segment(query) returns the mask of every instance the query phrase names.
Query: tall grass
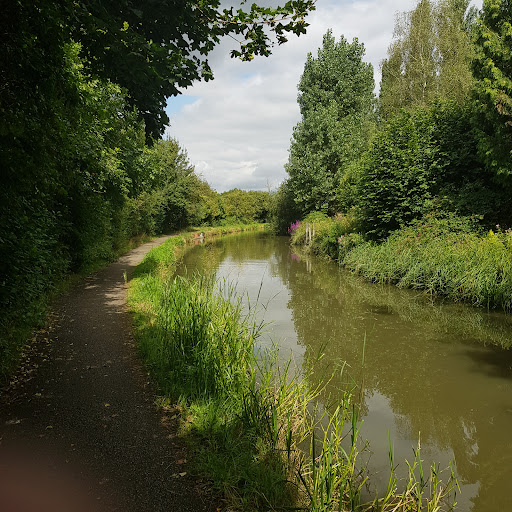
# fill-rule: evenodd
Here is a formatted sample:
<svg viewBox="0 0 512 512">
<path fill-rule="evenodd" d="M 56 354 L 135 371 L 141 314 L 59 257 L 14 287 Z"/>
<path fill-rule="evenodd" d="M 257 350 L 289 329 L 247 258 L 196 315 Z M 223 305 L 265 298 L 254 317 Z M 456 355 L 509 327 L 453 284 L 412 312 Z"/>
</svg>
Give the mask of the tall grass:
<svg viewBox="0 0 512 512">
<path fill-rule="evenodd" d="M 313 366 L 303 375 L 296 374 L 291 364 L 278 364 L 276 352 L 258 352 L 257 341 L 261 326 L 228 284 L 222 290 L 212 279 L 197 275 L 191 278 L 173 277 L 170 272 L 182 241 L 176 238 L 146 256 L 130 287 L 130 303 L 135 316 L 139 345 L 147 365 L 159 385 L 165 401 L 174 403 L 182 418 L 181 432 L 191 443 L 195 451 L 195 469 L 211 478 L 214 486 L 228 501 L 230 510 L 306 510 L 322 512 L 338 510 L 394 510 L 398 511 L 445 510 L 450 509 L 448 497 L 455 482 L 450 478 L 447 488 L 436 485 L 427 493 L 424 483 L 433 480 L 424 476 L 417 463 L 411 464 L 410 484 L 405 484 L 406 494 L 397 493 L 396 477 L 390 477 L 391 486 L 387 495 L 362 504 L 362 491 L 367 482 L 366 470 L 358 464 L 360 423 L 351 394 L 347 391 L 335 404 L 322 406 L 318 400 L 329 382 L 328 377 L 315 387 L 311 387 Z"/>
<path fill-rule="evenodd" d="M 371 281 L 379 283 L 392 283 L 398 286 L 424 290 L 429 293 L 444 296 L 454 301 L 465 302 L 479 307 L 498 308 L 508 311 L 512 311 L 512 230 L 503 231 L 497 226 L 496 232 L 490 231 L 484 235 L 479 234 L 471 221 L 451 214 L 436 215 L 430 214 L 418 221 L 391 234 L 387 239 L 380 243 L 366 242 L 361 234 L 353 231 L 357 228 L 357 220 L 351 215 L 329 218 L 316 212 L 301 222 L 295 224 L 290 243 L 304 247 L 306 251 L 326 256 L 339 261 L 340 265 Z M 315 237 L 306 243 L 306 223 L 315 224 Z"/>
<path fill-rule="evenodd" d="M 490 232 L 484 236 L 465 231 L 451 231 L 445 228 L 439 229 L 438 223 L 429 220 L 396 232 L 380 245 L 368 243 L 361 244 L 349 251 L 340 263 L 360 275 L 375 282 L 390 282 L 399 286 L 425 290 L 429 293 L 442 295 L 454 300 L 491 308 L 501 308 L 507 311 L 512 310 L 512 235 L 508 232 Z"/>
<path fill-rule="evenodd" d="M 332 259 L 338 259 L 339 245 L 341 239 L 353 232 L 356 226 L 356 221 L 355 217 L 352 213 L 345 215 L 339 214 L 331 218 L 319 212 L 313 212 L 307 216 L 304 220 L 293 224 L 291 228 L 291 244 L 304 246 L 306 250 L 314 254 L 327 256 Z M 311 241 L 306 242 L 306 231 L 308 223 L 314 231 L 314 235 Z"/>
</svg>

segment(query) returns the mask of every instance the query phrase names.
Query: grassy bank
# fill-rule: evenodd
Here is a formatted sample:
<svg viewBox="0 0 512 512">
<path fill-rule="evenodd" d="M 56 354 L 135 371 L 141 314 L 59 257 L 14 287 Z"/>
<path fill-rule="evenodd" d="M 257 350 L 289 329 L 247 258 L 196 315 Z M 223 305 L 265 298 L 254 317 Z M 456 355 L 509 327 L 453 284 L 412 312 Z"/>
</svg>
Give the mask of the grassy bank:
<svg viewBox="0 0 512 512">
<path fill-rule="evenodd" d="M 301 222 L 292 233 L 292 244 L 303 246 L 315 254 L 327 256 L 338 261 L 340 265 L 375 283 L 392 283 L 402 287 L 424 290 L 428 293 L 443 296 L 455 301 L 464 302 L 476 306 L 512 311 L 512 232 L 498 229 L 482 235 L 476 232 L 468 220 L 450 216 L 437 218 L 429 215 L 420 221 L 394 232 L 385 240 L 379 243 L 365 241 L 362 235 L 351 231 L 355 226 L 349 217 L 327 218 L 317 218 L 315 223 L 315 237 L 306 243 L 306 222 Z"/>
<path fill-rule="evenodd" d="M 297 221 L 291 225 L 289 230 L 292 245 L 300 246 L 308 252 L 318 255 L 326 256 L 333 260 L 337 260 L 339 256 L 340 240 L 346 237 L 357 237 L 357 242 L 362 238 L 354 234 L 355 224 L 355 220 L 353 216 L 349 215 L 341 215 L 331 218 L 319 212 L 310 213 L 303 221 Z"/>
<path fill-rule="evenodd" d="M 328 382 L 328 378 L 313 388 L 308 375 L 294 376 L 289 367 L 278 367 L 275 354 L 257 352 L 257 340 L 261 327 L 252 314 L 245 309 L 228 284 L 219 284 L 206 277 L 196 276 L 188 279 L 172 276 L 173 268 L 183 249 L 186 239 L 177 236 L 149 253 L 134 274 L 130 287 L 130 305 L 134 313 L 136 333 L 141 353 L 162 394 L 159 402 L 174 406 L 181 414 L 182 434 L 192 445 L 195 471 L 211 479 L 216 490 L 224 496 L 230 510 L 264 510 L 295 509 L 317 511 L 348 510 L 449 510 L 448 497 L 454 482 L 450 477 L 447 487 L 437 481 L 436 467 L 429 476 L 421 466 L 420 450 L 412 463 L 409 480 L 401 484 L 401 493 L 392 469 L 386 495 L 362 505 L 362 490 L 371 485 L 363 468 L 358 465 L 358 428 L 357 407 L 348 391 L 337 402 L 321 408 L 313 406 Z M 390 468 L 396 467 L 390 445 Z"/>
<path fill-rule="evenodd" d="M 512 235 L 508 232 L 490 232 L 482 236 L 448 222 L 431 219 L 427 219 L 422 222 L 396 232 L 381 244 L 364 243 L 352 249 L 341 260 L 341 264 L 360 275 L 375 282 L 390 282 L 399 286 L 425 290 L 429 293 L 442 295 L 452 300 L 490 308 L 499 308 L 509 312 L 512 308 Z"/>
<path fill-rule="evenodd" d="M 243 232 L 265 230 L 266 224 L 260 223 L 249 223 L 247 224 L 240 223 L 236 224 L 233 224 L 221 226 L 209 227 L 192 227 L 185 233 L 185 237 L 188 239 L 196 236 L 201 233 L 206 237 L 214 237 L 223 235 L 239 233 Z"/>
</svg>

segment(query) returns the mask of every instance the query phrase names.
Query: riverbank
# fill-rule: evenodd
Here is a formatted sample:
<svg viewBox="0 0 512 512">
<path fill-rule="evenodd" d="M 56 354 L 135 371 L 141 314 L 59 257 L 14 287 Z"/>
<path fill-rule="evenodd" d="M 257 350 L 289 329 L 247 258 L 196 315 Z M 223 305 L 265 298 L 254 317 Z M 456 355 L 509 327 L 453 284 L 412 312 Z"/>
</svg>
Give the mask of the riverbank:
<svg viewBox="0 0 512 512">
<path fill-rule="evenodd" d="M 358 275 L 375 283 L 391 283 L 401 287 L 423 290 L 429 294 L 443 296 L 451 300 L 491 309 L 501 309 L 508 312 L 512 310 L 512 232 L 499 229 L 482 234 L 475 231 L 468 221 L 454 216 L 442 218 L 431 216 L 393 233 L 381 243 L 367 241 L 356 232 L 352 232 L 353 227 L 349 219 L 341 216 L 337 219 L 320 219 L 315 222 L 315 238 L 306 244 L 304 222 L 292 235 L 292 244 L 304 245 L 314 253 L 327 256 Z"/>
<path fill-rule="evenodd" d="M 211 479 L 216 490 L 224 496 L 229 510 L 269 510 L 293 506 L 308 510 L 359 510 L 362 486 L 372 488 L 371 482 L 358 463 L 359 429 L 355 404 L 349 393 L 334 407 L 327 407 L 321 415 L 313 406 L 316 397 L 328 386 L 328 378 L 311 388 L 309 376 L 297 380 L 286 369 L 278 368 L 273 357 L 254 354 L 259 333 L 259 323 L 246 312 L 228 285 L 217 285 L 207 278 L 172 278 L 172 268 L 183 250 L 184 240 L 176 237 L 148 255 L 134 275 L 130 288 L 130 303 L 134 313 L 138 343 L 147 366 L 160 389 L 159 404 L 182 417 L 181 435 L 192 445 L 192 460 L 188 461 L 194 471 Z M 391 472 L 387 493 L 362 508 L 366 510 L 414 510 L 414 499 L 426 506 L 425 483 L 429 480 L 438 494 L 430 499 L 439 501 L 448 509 L 446 498 L 453 480 L 446 488 L 426 477 L 421 477 L 419 450 L 407 482 L 398 494 L 396 479 Z M 299 448 L 310 447 L 309 454 Z M 223 292 L 218 293 L 218 286 L 223 286 Z"/>
<path fill-rule="evenodd" d="M 186 232 L 183 233 L 186 239 L 193 238 L 197 238 L 197 234 L 202 234 L 206 237 L 214 237 L 223 235 L 232 234 L 250 231 L 262 231 L 266 229 L 266 224 L 262 223 L 251 223 L 245 224 L 239 223 L 241 224 L 232 224 L 221 226 L 193 227 L 189 228 Z"/>
</svg>

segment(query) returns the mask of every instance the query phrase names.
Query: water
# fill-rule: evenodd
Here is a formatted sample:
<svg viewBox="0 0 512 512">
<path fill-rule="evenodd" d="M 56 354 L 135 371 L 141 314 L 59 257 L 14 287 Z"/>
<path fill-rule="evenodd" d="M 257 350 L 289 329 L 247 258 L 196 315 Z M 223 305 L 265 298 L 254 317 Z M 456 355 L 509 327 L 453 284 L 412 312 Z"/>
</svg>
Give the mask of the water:
<svg viewBox="0 0 512 512">
<path fill-rule="evenodd" d="M 512 494 L 508 488 L 512 478 L 512 352 L 498 347 L 512 343 L 512 317 L 502 314 L 488 312 L 461 305 L 436 302 L 422 293 L 367 283 L 347 272 L 339 272 L 335 264 L 295 253 L 288 245 L 288 239 L 267 237 L 261 233 L 226 238 L 193 248 L 186 254 L 179 272 L 200 270 L 215 272 L 218 278 L 237 282 L 237 290 L 258 306 L 268 325 L 261 343 L 270 345 L 272 340 L 278 343 L 284 356 L 291 354 L 298 366 L 304 365 L 321 351 L 325 353 L 322 363 L 325 371 L 335 362 L 346 361 L 347 365 L 342 377 L 330 385 L 330 391 L 351 385 L 361 397 L 362 438 L 369 441 L 371 453 L 368 464 L 377 489 L 386 484 L 388 476 L 388 432 L 394 444 L 398 474 L 405 474 L 405 458 L 412 462 L 414 449 L 420 437 L 424 464 L 437 463 L 444 469 L 454 459 L 461 488 L 457 510 L 465 512 L 491 512 L 512 510 Z"/>
</svg>

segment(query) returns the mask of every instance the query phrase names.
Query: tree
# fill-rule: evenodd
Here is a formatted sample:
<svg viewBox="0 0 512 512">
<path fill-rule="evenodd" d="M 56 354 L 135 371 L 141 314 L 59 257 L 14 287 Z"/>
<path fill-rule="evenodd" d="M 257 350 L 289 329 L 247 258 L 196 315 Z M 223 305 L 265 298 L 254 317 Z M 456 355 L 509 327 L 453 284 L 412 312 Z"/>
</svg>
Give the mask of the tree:
<svg viewBox="0 0 512 512">
<path fill-rule="evenodd" d="M 271 230 L 276 234 L 281 235 L 285 235 L 289 233 L 290 225 L 300 219 L 300 213 L 297 208 L 293 193 L 289 185 L 289 180 L 285 180 L 275 192 L 271 193 L 270 200 L 270 212 L 269 219 Z"/>
<path fill-rule="evenodd" d="M 213 78 L 207 60 L 208 53 L 227 35 L 242 39 L 232 55 L 249 61 L 254 55 L 269 55 L 273 42 L 284 43 L 288 33 L 302 34 L 307 26 L 303 18 L 314 6 L 314 0 L 290 0 L 284 6 L 273 9 L 254 5 L 245 10 L 220 9 L 220 0 L 86 0 L 79 2 L 68 0 L 2 1 L 0 70 L 0 206 L 0 369 L 3 355 L 10 352 L 4 336 L 10 328 L 26 321 L 29 325 L 44 309 L 33 306 L 46 297 L 57 280 L 69 270 L 82 270 L 114 257 L 131 236 L 165 230 L 204 218 L 200 205 L 201 187 L 198 179 L 186 165 L 178 173 L 179 154 L 155 144 L 168 121 L 164 111 L 167 96 L 176 94 L 195 80 Z M 158 164 L 170 159 L 171 164 L 163 174 Z M 146 143 L 153 143 L 154 154 L 147 148 Z"/>
<path fill-rule="evenodd" d="M 252 222 L 266 222 L 270 207 L 270 198 L 268 192 L 256 191 L 245 191 L 236 188 L 220 194 L 220 200 L 225 218 L 237 222 L 249 223 Z"/>
<path fill-rule="evenodd" d="M 356 198 L 361 226 L 369 238 L 379 239 L 434 210 L 449 211 L 466 216 L 474 216 L 487 228 L 504 221 L 507 225 L 510 220 L 510 195 L 483 167 L 476 150 L 477 140 L 471 127 L 472 105 L 460 105 L 454 101 L 439 100 L 426 107 L 420 106 L 401 112 L 382 124 L 362 158 L 357 169 Z"/>
<path fill-rule="evenodd" d="M 289 159 L 286 169 L 290 176 L 287 187 L 291 190 L 299 211 L 303 215 L 315 210 L 332 213 L 336 207 L 336 184 L 345 171 L 349 162 L 358 157 L 365 146 L 371 128 L 374 108 L 374 86 L 372 66 L 362 61 L 365 52 L 364 45 L 355 38 L 351 44 L 342 36 L 337 43 L 329 30 L 324 36 L 322 46 L 319 50 L 316 58 L 309 53 L 298 88 L 299 92 L 298 101 L 301 111 L 302 119 L 294 129 L 290 149 Z"/>
<path fill-rule="evenodd" d="M 426 105 L 435 99 L 444 98 L 457 101 L 461 104 L 469 98 L 472 85 L 472 78 L 470 66 L 472 51 L 470 32 L 471 21 L 474 11 L 469 8 L 469 0 L 441 0 L 437 3 L 429 0 L 420 0 L 415 9 L 397 16 L 393 41 L 388 50 L 388 58 L 382 62 L 382 78 L 379 102 L 379 111 L 382 118 L 386 119 L 395 114 L 402 108 L 408 108 L 419 105 Z"/>
<path fill-rule="evenodd" d="M 473 65 L 473 69 L 476 80 L 475 95 L 476 108 L 475 127 L 479 133 L 479 151 L 487 166 L 495 173 L 504 177 L 512 174 L 512 6 L 508 0 L 484 0 L 482 12 L 476 23 L 475 35 L 476 55 Z"/>
<path fill-rule="evenodd" d="M 82 2 L 45 0 L 41 2 L 21 1 L 3 3 L 0 32 L 7 43 L 0 59 L 2 82 L 8 86 L 15 85 L 8 75 L 19 65 L 23 52 L 36 52 L 34 62 L 29 62 L 27 70 L 36 70 L 36 77 L 57 67 L 62 45 L 72 40 L 81 43 L 90 74 L 115 82 L 125 89 L 132 104 L 136 106 L 145 123 L 148 136 L 158 138 L 169 121 L 164 111 L 167 97 L 177 94 L 196 80 L 213 78 L 206 55 L 226 36 L 240 38 L 239 47 L 231 52 L 233 56 L 248 60 L 257 55 L 269 56 L 273 44 L 268 32 L 274 34 L 276 42 L 281 44 L 287 41 L 286 33 L 303 34 L 307 28 L 305 17 L 314 7 L 315 0 L 289 0 L 284 6 L 275 8 L 252 5 L 250 10 L 221 9 L 219 0 L 161 0 L 157 2 L 128 0 L 89 0 Z"/>
<path fill-rule="evenodd" d="M 158 198 L 158 207 L 154 208 L 154 214 L 158 216 L 156 229 L 161 232 L 169 232 L 190 225 L 199 223 L 202 219 L 202 207 L 200 197 L 204 187 L 194 171 L 194 167 L 190 163 L 186 152 L 175 139 L 168 138 L 158 141 L 148 150 L 149 156 L 146 166 L 146 172 L 151 178 L 146 183 L 145 189 Z"/>
</svg>

